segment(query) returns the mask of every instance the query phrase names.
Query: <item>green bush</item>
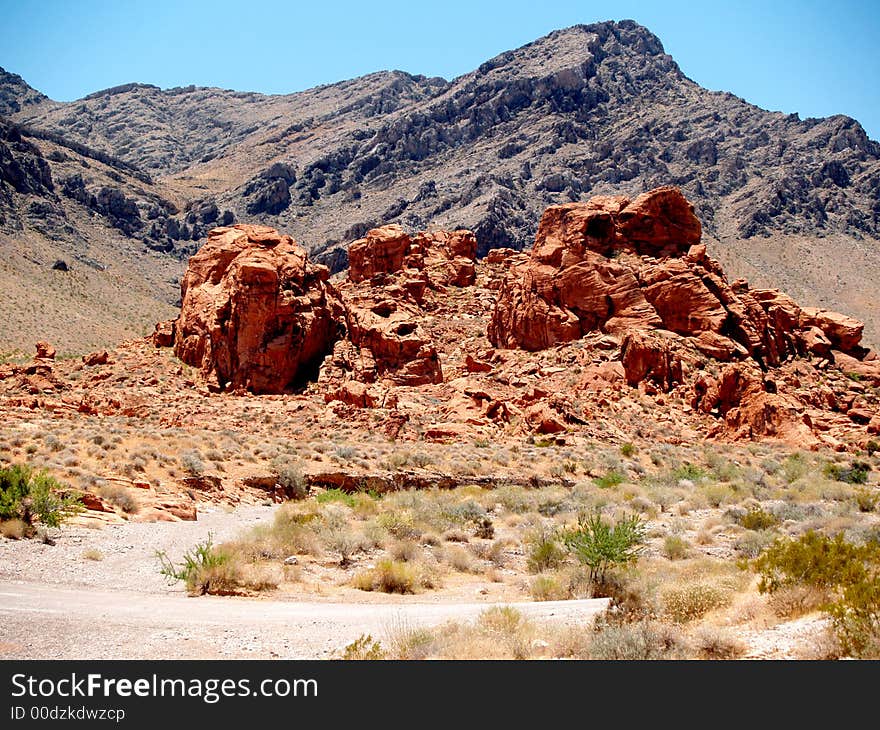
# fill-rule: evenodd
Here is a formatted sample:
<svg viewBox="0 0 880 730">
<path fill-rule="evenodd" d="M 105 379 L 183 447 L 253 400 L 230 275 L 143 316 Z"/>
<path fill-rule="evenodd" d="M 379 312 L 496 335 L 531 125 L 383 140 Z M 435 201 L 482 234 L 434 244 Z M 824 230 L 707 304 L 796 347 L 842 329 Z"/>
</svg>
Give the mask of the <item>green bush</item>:
<svg viewBox="0 0 880 730">
<path fill-rule="evenodd" d="M 527 560 L 527 569 L 532 573 L 538 573 L 558 567 L 565 560 L 565 552 L 559 544 L 555 533 L 541 530 L 531 536 L 528 541 Z"/>
<path fill-rule="evenodd" d="M 315 495 L 315 500 L 320 504 L 324 504 L 332 502 L 340 502 L 354 509 L 356 502 L 354 495 L 337 488 L 332 488 Z"/>
<path fill-rule="evenodd" d="M 760 575 L 759 591 L 772 593 L 784 586 L 800 584 L 829 589 L 839 586 L 848 586 L 864 581 L 867 576 L 867 563 L 880 557 L 880 547 L 875 542 L 860 546 L 847 542 L 841 533 L 832 538 L 811 530 L 796 539 L 776 539 L 754 562 L 754 567 Z"/>
<path fill-rule="evenodd" d="M 862 658 L 877 659 L 880 655 L 880 578 L 876 577 L 858 582 L 846 587 L 840 600 L 829 607 L 828 611 L 831 617 L 832 625 L 842 650 L 848 654 Z"/>
<path fill-rule="evenodd" d="M 834 462 L 828 462 L 823 469 L 825 476 L 836 481 L 852 484 L 865 484 L 871 469 L 870 464 L 860 461 L 855 461 L 849 466 L 840 465 Z"/>
<path fill-rule="evenodd" d="M 775 592 L 792 585 L 805 585 L 823 590 L 827 597 L 825 608 L 831 619 L 833 628 L 842 650 L 848 654 L 864 658 L 880 658 L 880 544 L 873 542 L 862 545 L 849 544 L 840 533 L 832 538 L 811 531 L 795 540 L 778 540 L 754 562 L 761 576 L 759 588 L 762 592 Z"/>
<path fill-rule="evenodd" d="M 380 643 L 368 634 L 362 635 L 343 648 L 342 660 L 381 660 L 385 658 L 385 654 Z"/>
<path fill-rule="evenodd" d="M 707 476 L 706 470 L 692 463 L 685 463 L 685 464 L 675 469 L 672 473 L 673 479 L 677 481 L 682 480 L 687 480 L 696 482 Z"/>
<path fill-rule="evenodd" d="M 779 519 L 773 514 L 763 509 L 759 506 L 753 505 L 743 514 L 736 521 L 747 530 L 759 531 L 768 529 L 779 524 Z"/>
<path fill-rule="evenodd" d="M 196 545 L 183 555 L 183 563 L 176 567 L 164 551 L 157 551 L 156 555 L 161 565 L 160 572 L 172 583 L 179 581 L 184 582 L 188 591 L 192 595 L 214 594 L 221 595 L 230 595 L 236 593 L 240 582 L 240 574 L 228 553 L 214 547 L 210 533 L 205 541 Z"/>
<path fill-rule="evenodd" d="M 594 483 L 597 487 L 604 489 L 613 487 L 625 482 L 625 476 L 617 470 L 612 469 L 603 476 L 592 479 Z"/>
<path fill-rule="evenodd" d="M 645 522 L 637 515 L 623 518 L 612 525 L 603 520 L 599 511 L 589 515 L 581 517 L 578 526 L 563 533 L 562 540 L 571 553 L 583 564 L 589 567 L 591 582 L 605 583 L 607 570 L 635 562 L 644 548 L 645 534 Z"/>
<path fill-rule="evenodd" d="M 0 469 L 0 521 L 11 520 L 19 520 L 27 526 L 28 533 L 32 533 L 34 523 L 38 521 L 47 527 L 58 527 L 66 519 L 82 509 L 78 498 L 65 493 L 67 488 L 45 472 L 35 472 L 29 466 L 19 464 Z"/>
</svg>

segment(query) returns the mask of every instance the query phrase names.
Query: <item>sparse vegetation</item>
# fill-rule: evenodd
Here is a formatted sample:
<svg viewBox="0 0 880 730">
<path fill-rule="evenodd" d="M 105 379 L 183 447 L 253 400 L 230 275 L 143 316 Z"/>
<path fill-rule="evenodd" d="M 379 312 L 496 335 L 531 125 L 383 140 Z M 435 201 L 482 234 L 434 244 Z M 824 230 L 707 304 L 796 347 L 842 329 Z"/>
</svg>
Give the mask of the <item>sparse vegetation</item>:
<svg viewBox="0 0 880 730">
<path fill-rule="evenodd" d="M 0 523 L 9 522 L 13 523 L 4 530 L 4 534 L 25 536 L 34 534 L 37 523 L 46 527 L 58 527 L 66 519 L 80 511 L 81 507 L 79 499 L 74 495 L 70 494 L 70 490 L 44 471 L 35 471 L 26 465 L 19 464 L 0 469 Z"/>
<path fill-rule="evenodd" d="M 635 515 L 623 518 L 612 524 L 604 520 L 598 511 L 579 519 L 578 526 L 563 533 L 562 540 L 571 553 L 582 563 L 590 568 L 590 578 L 592 582 L 604 583 L 608 570 L 634 562 L 642 551 L 645 537 L 645 524 L 641 517 Z"/>
</svg>

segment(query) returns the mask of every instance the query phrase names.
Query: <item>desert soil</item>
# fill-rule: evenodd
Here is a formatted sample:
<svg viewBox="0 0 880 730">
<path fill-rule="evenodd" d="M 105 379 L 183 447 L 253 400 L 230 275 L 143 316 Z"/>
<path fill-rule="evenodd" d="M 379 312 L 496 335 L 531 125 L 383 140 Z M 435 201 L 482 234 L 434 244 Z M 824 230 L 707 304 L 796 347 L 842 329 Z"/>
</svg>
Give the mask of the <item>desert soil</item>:
<svg viewBox="0 0 880 730">
<path fill-rule="evenodd" d="M 95 529 L 72 525 L 55 535 L 56 545 L 7 540 L 0 541 L 0 658 L 83 659 L 292 658 L 332 658 L 362 633 L 381 638 L 398 627 L 436 626 L 449 621 L 470 621 L 495 603 L 490 595 L 477 594 L 471 600 L 436 594 L 387 598 L 382 604 L 366 593 L 363 602 L 333 602 L 330 596 L 303 601 L 273 598 L 188 597 L 181 586 L 169 586 L 159 571 L 156 550 L 163 550 L 175 558 L 210 535 L 218 542 L 238 536 L 246 527 L 269 519 L 275 507 L 244 506 L 203 512 L 195 522 L 123 523 Z M 531 620 L 586 624 L 607 606 L 607 599 L 516 603 L 516 607 Z M 99 551 L 103 560 L 84 559 L 86 551 Z"/>
</svg>

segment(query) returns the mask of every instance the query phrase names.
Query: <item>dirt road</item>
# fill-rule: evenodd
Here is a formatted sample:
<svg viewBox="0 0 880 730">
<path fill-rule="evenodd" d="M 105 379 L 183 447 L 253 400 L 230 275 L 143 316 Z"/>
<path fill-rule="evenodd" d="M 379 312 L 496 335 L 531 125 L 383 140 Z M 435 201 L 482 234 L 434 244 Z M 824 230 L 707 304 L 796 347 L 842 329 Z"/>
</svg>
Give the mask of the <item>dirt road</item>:
<svg viewBox="0 0 880 730">
<path fill-rule="evenodd" d="M 9 658 L 295 658 L 326 658 L 362 634 L 368 633 L 380 639 L 396 626 L 434 626 L 450 620 L 472 620 L 488 607 L 487 603 L 348 604 L 291 602 L 256 599 L 203 597 L 191 598 L 181 595 L 167 595 L 18 582 L 0 581 L 0 657 Z M 608 599 L 513 604 L 525 615 L 535 620 L 583 622 L 605 608 Z"/>
</svg>

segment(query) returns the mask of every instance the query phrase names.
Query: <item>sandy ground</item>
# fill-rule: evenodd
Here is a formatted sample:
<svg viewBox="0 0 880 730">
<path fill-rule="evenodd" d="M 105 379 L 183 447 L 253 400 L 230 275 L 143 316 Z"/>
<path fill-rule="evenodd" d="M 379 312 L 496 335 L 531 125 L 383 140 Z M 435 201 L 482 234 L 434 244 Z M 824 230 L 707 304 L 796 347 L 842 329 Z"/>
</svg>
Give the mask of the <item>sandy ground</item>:
<svg viewBox="0 0 880 730">
<path fill-rule="evenodd" d="M 219 508 L 201 514 L 196 522 L 121 524 L 95 529 L 72 525 L 57 533 L 53 547 L 33 541 L 0 540 L 0 658 L 98 659 L 125 658 L 329 658 L 360 635 L 368 633 L 379 639 L 398 626 L 435 626 L 451 620 L 471 621 L 494 602 L 490 600 L 462 602 L 458 597 L 444 599 L 432 594 L 390 598 L 378 604 L 374 595 L 365 594 L 363 603 L 337 603 L 328 598 L 308 602 L 267 598 L 188 597 L 179 585 L 169 586 L 159 572 L 155 552 L 162 549 L 175 558 L 210 534 L 219 542 L 236 536 L 249 526 L 270 519 L 273 507 L 248 506 L 231 510 Z M 536 621 L 559 621 L 585 623 L 607 606 L 607 599 L 515 604 L 523 614 Z M 104 557 L 99 561 L 84 559 L 84 552 L 97 549 Z"/>
</svg>

